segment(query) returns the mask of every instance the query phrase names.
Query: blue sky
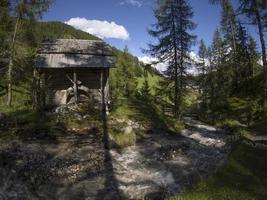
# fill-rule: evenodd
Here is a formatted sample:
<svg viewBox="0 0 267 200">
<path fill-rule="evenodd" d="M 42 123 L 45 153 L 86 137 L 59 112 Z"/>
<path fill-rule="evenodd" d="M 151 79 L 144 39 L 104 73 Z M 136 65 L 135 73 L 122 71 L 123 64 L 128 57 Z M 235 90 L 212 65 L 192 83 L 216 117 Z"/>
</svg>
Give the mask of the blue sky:
<svg viewBox="0 0 267 200">
<path fill-rule="evenodd" d="M 153 39 L 148 35 L 147 30 L 155 21 L 153 14 L 154 2 L 153 0 L 57 0 L 51 8 L 43 17 L 43 21 L 57 21 L 68 22 L 73 25 L 87 31 L 99 34 L 110 44 L 118 48 L 123 49 L 125 45 L 127 45 L 131 53 L 140 57 L 144 56 L 141 49 L 146 47 L 147 43 Z M 193 20 L 199 25 L 193 33 L 197 35 L 199 41 L 202 37 L 206 43 L 210 44 L 215 30 L 219 25 L 221 12 L 219 6 L 214 6 L 209 4 L 208 0 L 189 0 L 195 15 Z M 191 49 L 196 52 L 197 50 L 197 45 Z"/>
</svg>

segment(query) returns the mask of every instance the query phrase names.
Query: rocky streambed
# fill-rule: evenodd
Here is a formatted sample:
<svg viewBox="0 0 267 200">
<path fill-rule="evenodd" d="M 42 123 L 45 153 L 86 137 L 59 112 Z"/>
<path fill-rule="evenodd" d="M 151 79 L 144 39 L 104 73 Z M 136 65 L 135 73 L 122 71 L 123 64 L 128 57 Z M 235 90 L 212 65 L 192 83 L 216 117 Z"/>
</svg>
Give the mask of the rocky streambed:
<svg viewBox="0 0 267 200">
<path fill-rule="evenodd" d="M 34 137 L 26 140 L 15 139 L 11 141 L 2 142 L 0 148 L 0 199 L 69 199 L 113 199 L 159 199 L 184 192 L 188 187 L 212 173 L 225 162 L 230 151 L 230 146 L 227 142 L 229 136 L 222 131 L 190 119 L 185 119 L 188 128 L 183 130 L 181 134 L 170 135 L 162 131 L 147 131 L 142 140 L 135 145 L 121 149 L 107 149 L 105 134 L 101 133 L 101 128 L 92 127 L 87 129 L 64 130 L 54 133 L 46 134 L 44 138 Z M 140 127 L 135 123 L 131 123 L 132 128 L 138 131 Z"/>
<path fill-rule="evenodd" d="M 222 131 L 194 120 L 189 119 L 185 119 L 189 128 L 182 131 L 182 135 L 168 135 L 161 132 L 157 133 L 152 133 L 146 137 L 143 141 L 134 146 L 129 147 L 119 152 L 115 150 L 111 150 L 114 171 L 118 184 L 119 189 L 127 199 L 158 199 L 181 193 L 198 181 L 206 177 L 214 171 L 225 162 L 230 151 L 230 146 L 227 142 L 229 136 Z"/>
</svg>

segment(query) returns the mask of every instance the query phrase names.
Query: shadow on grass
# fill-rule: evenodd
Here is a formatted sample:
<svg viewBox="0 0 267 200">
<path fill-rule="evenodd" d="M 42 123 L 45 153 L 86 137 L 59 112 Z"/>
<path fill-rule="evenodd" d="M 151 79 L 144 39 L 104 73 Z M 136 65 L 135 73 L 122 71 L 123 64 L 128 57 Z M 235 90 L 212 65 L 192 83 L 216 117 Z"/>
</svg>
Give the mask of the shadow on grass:
<svg viewBox="0 0 267 200">
<path fill-rule="evenodd" d="M 140 123 L 145 126 L 148 131 L 158 132 L 162 132 L 170 134 L 176 134 L 174 133 L 176 132 L 169 128 L 172 126 L 171 121 L 175 121 L 175 119 L 169 116 L 164 115 L 163 111 L 160 110 L 160 107 L 158 102 L 156 103 L 152 97 L 148 96 L 137 95 L 132 97 L 125 99 L 118 104 L 124 109 L 119 112 L 121 112 L 119 117 L 128 118 Z"/>
</svg>

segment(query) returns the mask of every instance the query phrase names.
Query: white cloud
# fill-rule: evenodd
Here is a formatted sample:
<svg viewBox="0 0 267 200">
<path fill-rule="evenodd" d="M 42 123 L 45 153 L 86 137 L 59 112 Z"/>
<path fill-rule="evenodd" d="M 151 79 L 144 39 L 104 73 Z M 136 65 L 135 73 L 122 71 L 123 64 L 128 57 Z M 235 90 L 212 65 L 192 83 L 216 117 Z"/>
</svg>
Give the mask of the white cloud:
<svg viewBox="0 0 267 200">
<path fill-rule="evenodd" d="M 122 5 L 129 4 L 133 6 L 140 7 L 144 4 L 139 0 L 124 0 L 119 4 Z"/>
<path fill-rule="evenodd" d="M 138 57 L 139 60 L 145 64 L 150 64 L 161 72 L 163 72 L 167 69 L 168 63 L 161 63 L 153 64 L 158 61 L 158 59 L 147 56 L 142 56 L 144 57 Z M 198 73 L 198 71 L 195 64 L 200 62 L 200 59 L 198 55 L 194 52 L 190 52 L 189 55 L 191 59 L 191 62 L 193 62 L 192 68 L 186 70 L 190 74 L 197 75 Z M 206 65 L 209 65 L 209 63 L 210 62 L 206 61 Z"/>
<path fill-rule="evenodd" d="M 75 17 L 77 18 L 72 18 L 68 21 L 65 22 L 65 23 L 74 27 L 81 30 L 94 35 L 103 39 L 106 38 L 113 38 L 117 39 L 128 40 L 130 37 L 128 32 L 124 26 L 116 24 L 115 22 L 102 21 L 98 20 L 90 20 L 85 18 Z"/>
<path fill-rule="evenodd" d="M 153 63 L 158 62 L 158 59 L 146 56 L 142 56 L 144 57 L 138 57 L 139 61 L 143 62 L 145 64 L 150 64 L 154 67 L 161 72 L 165 71 L 167 68 L 167 64 L 165 63 L 159 63 L 155 64 Z"/>
</svg>

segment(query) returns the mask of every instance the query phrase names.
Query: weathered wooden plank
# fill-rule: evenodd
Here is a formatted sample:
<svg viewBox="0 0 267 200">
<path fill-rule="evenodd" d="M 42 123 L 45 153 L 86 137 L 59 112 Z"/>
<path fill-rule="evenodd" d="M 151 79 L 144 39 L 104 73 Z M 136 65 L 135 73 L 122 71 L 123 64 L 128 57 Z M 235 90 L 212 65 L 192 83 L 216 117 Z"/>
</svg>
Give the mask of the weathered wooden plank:
<svg viewBox="0 0 267 200">
<path fill-rule="evenodd" d="M 42 43 L 41 46 L 38 51 L 40 53 L 50 54 L 57 53 L 69 53 L 93 55 L 112 56 L 113 56 L 112 50 L 111 47 L 104 42 L 100 40 L 89 40 L 69 39 L 58 39 L 53 41 Z"/>
<path fill-rule="evenodd" d="M 77 54 L 40 54 L 37 56 L 36 63 L 36 67 L 39 68 L 53 68 L 51 69 L 58 68 L 103 68 L 103 63 L 106 68 L 110 68 L 115 66 L 115 57 L 113 56 L 90 55 Z"/>
</svg>

